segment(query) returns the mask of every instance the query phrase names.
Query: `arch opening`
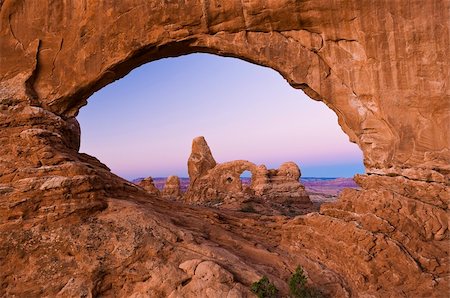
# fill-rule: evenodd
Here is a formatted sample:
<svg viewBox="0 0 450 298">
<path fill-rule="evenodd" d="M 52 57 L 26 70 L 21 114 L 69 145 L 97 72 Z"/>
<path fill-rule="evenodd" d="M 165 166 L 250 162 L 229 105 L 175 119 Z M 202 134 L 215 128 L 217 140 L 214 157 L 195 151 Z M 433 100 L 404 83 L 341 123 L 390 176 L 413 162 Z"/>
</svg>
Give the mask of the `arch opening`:
<svg viewBox="0 0 450 298">
<path fill-rule="evenodd" d="M 102 89 L 90 98 L 88 107 L 82 109 L 78 117 L 82 130 L 81 150 L 98 157 L 120 176 L 131 181 L 149 176 L 153 177 L 156 186 L 161 185 L 158 180 L 173 175 L 181 177 L 181 188 L 185 187 L 187 174 L 186 161 L 190 148 L 190 142 L 196 135 L 205 135 L 213 148 L 214 153 L 220 161 L 244 159 L 276 169 L 284 162 L 293 161 L 299 164 L 304 176 L 323 177 L 350 177 L 363 169 L 361 152 L 357 146 L 350 143 L 337 124 L 336 116 L 321 103 L 307 99 L 298 90 L 294 89 L 277 73 L 270 69 L 251 64 L 241 60 L 205 54 L 193 54 L 186 56 L 156 61 L 143 65 L 116 83 Z M 352 156 L 346 170 L 338 161 L 348 153 Z M 348 145 L 340 152 L 334 144 L 336 140 Z M 245 174 L 241 188 L 246 189 L 254 180 L 246 179 Z M 330 127 L 334 129 L 334 133 L 328 136 Z M 238 177 L 229 177 L 232 183 Z M 327 163 L 332 170 L 327 172 Z M 333 152 L 325 152 L 333 147 Z M 320 109 L 319 115 L 315 114 Z"/>
<path fill-rule="evenodd" d="M 249 188 L 251 186 L 252 182 L 252 172 L 249 170 L 245 170 L 240 174 L 240 178 L 242 186 L 244 190 Z"/>
</svg>

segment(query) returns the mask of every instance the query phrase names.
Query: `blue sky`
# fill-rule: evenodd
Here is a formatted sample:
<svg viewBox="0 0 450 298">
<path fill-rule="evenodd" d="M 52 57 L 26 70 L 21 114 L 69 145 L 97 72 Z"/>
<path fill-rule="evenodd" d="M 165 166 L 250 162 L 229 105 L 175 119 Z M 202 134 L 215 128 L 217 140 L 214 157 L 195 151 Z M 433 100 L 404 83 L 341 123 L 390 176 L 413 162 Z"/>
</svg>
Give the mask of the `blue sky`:
<svg viewBox="0 0 450 298">
<path fill-rule="evenodd" d="M 82 108 L 77 118 L 81 126 L 81 151 L 94 156 L 110 167 L 113 172 L 127 179 L 147 176 L 160 177 L 171 175 L 187 176 L 187 163 L 193 137 L 204 135 L 217 161 L 221 162 L 244 159 L 276 169 L 284 161 L 294 161 L 301 167 L 303 177 L 350 177 L 357 173 L 364 173 L 362 154 L 357 145 L 350 142 L 337 123 L 337 116 L 325 104 L 310 99 L 300 90 L 295 90 L 274 70 L 233 58 L 227 58 L 206 54 L 191 54 L 186 56 L 164 59 L 145 64 L 121 79 L 105 87 L 90 97 L 87 106 Z"/>
</svg>

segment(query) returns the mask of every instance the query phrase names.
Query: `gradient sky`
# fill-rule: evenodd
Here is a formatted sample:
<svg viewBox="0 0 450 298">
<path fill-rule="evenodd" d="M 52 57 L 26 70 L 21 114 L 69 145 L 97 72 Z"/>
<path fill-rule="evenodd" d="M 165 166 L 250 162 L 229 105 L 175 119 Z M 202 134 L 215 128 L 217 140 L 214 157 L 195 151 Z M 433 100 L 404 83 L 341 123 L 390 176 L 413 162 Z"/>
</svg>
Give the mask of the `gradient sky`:
<svg viewBox="0 0 450 298">
<path fill-rule="evenodd" d="M 357 173 L 364 173 L 360 148 L 350 142 L 337 123 L 337 116 L 324 104 L 310 99 L 300 90 L 295 90 L 274 70 L 249 63 L 238 59 L 221 57 L 208 54 L 191 54 L 186 56 L 164 59 L 145 64 L 121 79 L 105 87 L 90 97 L 88 105 L 82 108 L 77 118 L 81 126 L 81 151 L 94 156 L 110 167 L 113 172 L 127 179 L 150 176 L 161 177 L 172 175 L 187 177 L 187 163 L 193 137 L 204 135 L 217 162 L 244 159 L 276 169 L 284 161 L 294 161 L 301 167 L 303 177 L 350 177 Z"/>
</svg>

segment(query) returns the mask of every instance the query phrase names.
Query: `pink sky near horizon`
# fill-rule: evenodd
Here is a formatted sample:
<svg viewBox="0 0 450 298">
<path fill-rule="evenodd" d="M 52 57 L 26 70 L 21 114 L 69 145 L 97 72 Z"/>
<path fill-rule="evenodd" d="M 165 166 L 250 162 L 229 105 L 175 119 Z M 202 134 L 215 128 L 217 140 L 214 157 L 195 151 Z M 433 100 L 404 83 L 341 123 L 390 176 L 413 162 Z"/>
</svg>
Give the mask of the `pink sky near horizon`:
<svg viewBox="0 0 450 298">
<path fill-rule="evenodd" d="M 324 177 L 349 176 L 363 172 L 361 149 L 350 142 L 337 123 L 337 115 L 322 103 L 311 100 L 302 91 L 293 89 L 276 71 L 236 59 L 203 54 L 194 54 L 186 56 L 161 60 L 146 64 L 136 69 L 122 79 L 113 83 L 91 96 L 88 106 L 82 108 L 78 117 L 82 130 L 81 151 L 95 156 L 110 167 L 116 174 L 128 179 L 147 176 L 160 177 L 171 175 L 187 176 L 187 159 L 190 153 L 192 138 L 204 135 L 217 162 L 244 159 L 276 169 L 284 161 L 294 161 L 300 165 L 304 176 L 319 176 Z"/>
</svg>

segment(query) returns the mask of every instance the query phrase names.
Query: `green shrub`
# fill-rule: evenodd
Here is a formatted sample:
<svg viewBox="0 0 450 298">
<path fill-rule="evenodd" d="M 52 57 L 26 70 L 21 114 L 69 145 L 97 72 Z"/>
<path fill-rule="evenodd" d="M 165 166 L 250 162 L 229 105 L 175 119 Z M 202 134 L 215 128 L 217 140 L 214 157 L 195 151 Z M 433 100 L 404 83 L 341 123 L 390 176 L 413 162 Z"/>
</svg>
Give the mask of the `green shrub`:
<svg viewBox="0 0 450 298">
<path fill-rule="evenodd" d="M 255 294 L 260 298 L 276 298 L 278 293 L 278 290 L 274 284 L 270 282 L 268 278 L 264 275 L 259 281 L 255 282 L 251 285 L 251 291 Z"/>
<path fill-rule="evenodd" d="M 324 297 L 322 293 L 318 290 L 307 285 L 307 278 L 304 273 L 303 269 L 299 265 L 296 269 L 289 281 L 289 286 L 291 297 L 298 298 L 320 298 Z"/>
</svg>

